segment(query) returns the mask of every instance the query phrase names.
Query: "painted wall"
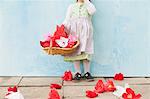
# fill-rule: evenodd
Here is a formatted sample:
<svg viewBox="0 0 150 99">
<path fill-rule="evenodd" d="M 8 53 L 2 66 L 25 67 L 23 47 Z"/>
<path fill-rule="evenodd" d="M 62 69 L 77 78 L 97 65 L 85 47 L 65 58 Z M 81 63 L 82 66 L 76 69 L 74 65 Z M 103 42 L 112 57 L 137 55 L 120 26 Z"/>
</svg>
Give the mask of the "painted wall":
<svg viewBox="0 0 150 99">
<path fill-rule="evenodd" d="M 53 32 L 56 25 L 61 23 L 65 17 L 66 12 L 67 8 L 70 3 L 74 2 L 74 0 L 0 0 L 0 76 L 7 75 L 26 75 L 59 76 L 63 74 L 63 72 L 70 69 L 73 70 L 73 64 L 64 62 L 63 57 L 59 56 L 48 56 L 42 52 L 39 42 L 42 38 L 43 34 L 50 32 Z M 97 12 L 93 18 L 94 29 L 95 53 L 91 64 L 92 68 L 91 70 L 93 75 L 98 76 L 112 76 L 116 72 L 121 72 L 128 76 L 150 76 L 150 6 L 150 0 L 93 0 L 93 2 L 97 8 Z"/>
</svg>

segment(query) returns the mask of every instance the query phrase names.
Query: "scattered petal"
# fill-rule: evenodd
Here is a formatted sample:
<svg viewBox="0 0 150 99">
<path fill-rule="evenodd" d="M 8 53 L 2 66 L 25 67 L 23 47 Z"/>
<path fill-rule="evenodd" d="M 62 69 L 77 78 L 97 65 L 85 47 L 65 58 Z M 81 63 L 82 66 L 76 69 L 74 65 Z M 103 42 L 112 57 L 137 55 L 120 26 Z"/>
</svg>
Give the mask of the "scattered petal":
<svg viewBox="0 0 150 99">
<path fill-rule="evenodd" d="M 87 90 L 86 92 L 86 96 L 90 98 L 94 98 L 98 96 L 98 94 L 93 91 Z"/>
<path fill-rule="evenodd" d="M 51 84 L 50 87 L 51 88 L 61 89 L 61 85 L 57 84 Z"/>
</svg>

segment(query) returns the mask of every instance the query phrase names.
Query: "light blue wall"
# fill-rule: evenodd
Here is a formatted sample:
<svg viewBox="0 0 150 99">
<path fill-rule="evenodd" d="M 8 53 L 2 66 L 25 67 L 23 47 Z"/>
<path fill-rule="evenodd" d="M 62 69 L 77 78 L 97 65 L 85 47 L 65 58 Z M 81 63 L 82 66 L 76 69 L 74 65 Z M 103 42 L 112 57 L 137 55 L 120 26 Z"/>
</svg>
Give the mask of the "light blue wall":
<svg viewBox="0 0 150 99">
<path fill-rule="evenodd" d="M 67 8 L 70 3 L 74 2 L 74 0 L 0 0 L 0 75 L 52 75 L 59 76 L 63 74 L 63 72 L 70 69 L 73 70 L 73 64 L 64 62 L 63 57 L 57 56 L 48 56 L 42 52 L 39 42 L 42 38 L 43 34 L 54 31 L 55 26 L 63 21 Z M 95 54 L 91 63 L 92 67 L 92 74 L 96 76 L 112 76 L 116 72 L 121 72 L 128 76 L 150 76 L 150 0 L 93 0 L 98 12 L 94 15 L 93 20 L 94 28 Z"/>
</svg>

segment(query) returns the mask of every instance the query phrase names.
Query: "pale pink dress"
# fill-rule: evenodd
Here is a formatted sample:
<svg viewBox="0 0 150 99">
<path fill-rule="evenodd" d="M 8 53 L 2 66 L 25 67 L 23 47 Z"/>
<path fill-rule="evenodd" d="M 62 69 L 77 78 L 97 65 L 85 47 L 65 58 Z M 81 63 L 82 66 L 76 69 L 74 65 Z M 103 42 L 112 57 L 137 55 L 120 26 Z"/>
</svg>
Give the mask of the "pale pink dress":
<svg viewBox="0 0 150 99">
<path fill-rule="evenodd" d="M 71 4 L 68 8 L 67 15 L 65 21 L 62 23 L 65 25 L 67 32 L 77 36 L 80 42 L 80 46 L 78 47 L 77 51 L 72 54 L 65 56 L 64 60 L 69 61 L 73 60 L 72 61 L 76 60 L 89 59 L 88 57 L 92 55 L 93 53 L 94 55 L 94 49 L 93 32 L 93 28 L 91 19 L 93 14 L 94 14 L 96 10 L 94 5 L 90 2 L 88 1 L 90 0 L 85 0 L 85 3 L 79 3 Z M 75 57 L 78 56 L 80 57 L 79 58 L 73 58 Z M 82 59 L 80 56 L 81 56 L 82 53 Z M 84 52 L 84 56 L 83 54 Z"/>
</svg>

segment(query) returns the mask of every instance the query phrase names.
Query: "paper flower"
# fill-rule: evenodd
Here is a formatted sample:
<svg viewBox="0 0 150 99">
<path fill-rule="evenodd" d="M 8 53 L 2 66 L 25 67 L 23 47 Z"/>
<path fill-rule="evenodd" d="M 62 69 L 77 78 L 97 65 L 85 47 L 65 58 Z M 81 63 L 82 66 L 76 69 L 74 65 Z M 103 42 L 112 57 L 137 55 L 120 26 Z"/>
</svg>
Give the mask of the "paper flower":
<svg viewBox="0 0 150 99">
<path fill-rule="evenodd" d="M 141 98 L 141 94 L 135 94 L 135 93 L 131 88 L 127 88 L 126 91 L 126 93 L 123 93 L 122 98 L 125 99 L 140 99 Z"/>
<path fill-rule="evenodd" d="M 24 97 L 23 96 L 17 88 L 15 85 L 14 87 L 10 87 L 6 90 L 8 90 L 8 92 L 5 96 L 6 99 L 24 99 Z"/>
<path fill-rule="evenodd" d="M 68 36 L 66 32 L 65 31 L 65 27 L 66 26 L 62 25 L 59 27 L 57 24 L 57 28 L 53 36 L 56 36 L 68 38 Z"/>
<path fill-rule="evenodd" d="M 60 39 L 55 40 L 58 45 L 63 48 L 67 47 L 69 39 L 64 37 L 60 37 Z"/>
<path fill-rule="evenodd" d="M 74 36 L 70 34 L 68 38 L 69 39 L 69 43 L 71 42 L 75 42 L 79 39 L 76 38 L 78 37 L 74 35 Z"/>
<path fill-rule="evenodd" d="M 103 93 L 105 91 L 105 87 L 103 81 L 102 80 L 98 80 L 97 84 L 96 84 L 94 92 L 101 93 Z"/>
<path fill-rule="evenodd" d="M 61 85 L 57 84 L 51 84 L 50 87 L 51 88 L 61 89 Z"/>
<path fill-rule="evenodd" d="M 60 38 L 59 36 L 53 36 L 51 39 L 52 47 L 59 47 L 59 46 L 56 42 L 57 39 L 61 39 Z"/>
<path fill-rule="evenodd" d="M 44 41 L 40 41 L 40 44 L 43 48 L 48 47 L 50 46 L 50 42 L 51 42 L 52 37 L 49 33 L 44 35 L 45 40 Z"/>
<path fill-rule="evenodd" d="M 117 74 L 115 74 L 114 79 L 115 80 L 123 80 L 124 79 L 124 75 L 121 73 Z"/>
<path fill-rule="evenodd" d="M 67 34 L 65 30 L 65 26 L 63 25 L 59 26 L 57 25 L 56 31 L 52 34 L 54 35 L 50 35 L 50 33 L 44 35 L 45 40 L 44 41 L 40 41 L 40 44 L 43 48 L 48 47 L 49 47 L 52 42 L 52 47 L 68 48 L 72 48 L 77 42 L 77 36 L 73 35 L 70 34 L 70 35 Z"/>
<path fill-rule="evenodd" d="M 20 91 L 12 93 L 11 93 L 5 96 L 6 99 L 24 99 L 23 95 L 20 93 Z"/>
<path fill-rule="evenodd" d="M 93 91 L 87 90 L 86 92 L 86 96 L 90 98 L 94 98 L 98 96 L 98 94 Z"/>
<path fill-rule="evenodd" d="M 67 43 L 68 41 L 64 39 L 67 38 L 68 38 L 68 34 L 65 32 L 65 28 L 64 25 L 61 25 L 59 28 L 58 24 L 56 30 L 54 33 L 53 37 L 51 37 L 52 41 L 52 47 L 64 47 L 65 45 L 65 48 L 68 44 Z M 62 39 L 61 40 L 61 41 L 58 40 Z M 64 38 L 61 38 L 62 37 Z M 58 42 L 57 43 L 57 41 L 58 41 Z M 63 41 L 65 42 L 62 42 Z"/>
<path fill-rule="evenodd" d="M 50 41 L 40 41 L 40 44 L 43 48 L 51 46 L 50 45 Z"/>
<path fill-rule="evenodd" d="M 72 48 L 77 42 L 77 36 L 74 36 L 70 34 L 68 38 L 69 39 L 68 44 L 66 48 Z"/>
<path fill-rule="evenodd" d="M 66 71 L 63 76 L 62 79 L 66 81 L 72 81 L 73 76 L 71 72 L 72 71 Z"/>
<path fill-rule="evenodd" d="M 52 34 L 48 33 L 44 35 L 45 42 L 46 41 L 50 41 L 52 36 L 50 35 Z"/>
<path fill-rule="evenodd" d="M 71 48 L 75 45 L 77 44 L 77 40 L 76 42 L 69 42 L 66 48 Z"/>
<path fill-rule="evenodd" d="M 60 99 L 60 97 L 56 89 L 51 89 L 53 90 L 50 90 L 48 99 Z"/>
<path fill-rule="evenodd" d="M 116 88 L 113 82 L 114 81 L 109 80 L 104 84 L 102 80 L 99 80 L 96 85 L 95 88 L 94 92 L 101 93 L 105 92 L 106 91 L 112 92 L 116 90 Z"/>
<path fill-rule="evenodd" d="M 116 90 L 116 88 L 112 80 L 108 80 L 106 84 L 105 85 L 105 91 L 107 91 L 112 92 Z"/>
<path fill-rule="evenodd" d="M 120 86 L 116 86 L 116 91 L 113 92 L 114 95 L 120 98 L 122 95 L 122 94 L 126 92 L 126 88 L 129 88 L 129 85 L 126 83 L 124 87 Z"/>
<path fill-rule="evenodd" d="M 8 90 L 7 88 L 8 92 L 17 92 L 17 86 L 13 86 L 15 87 L 9 87 Z"/>
</svg>

